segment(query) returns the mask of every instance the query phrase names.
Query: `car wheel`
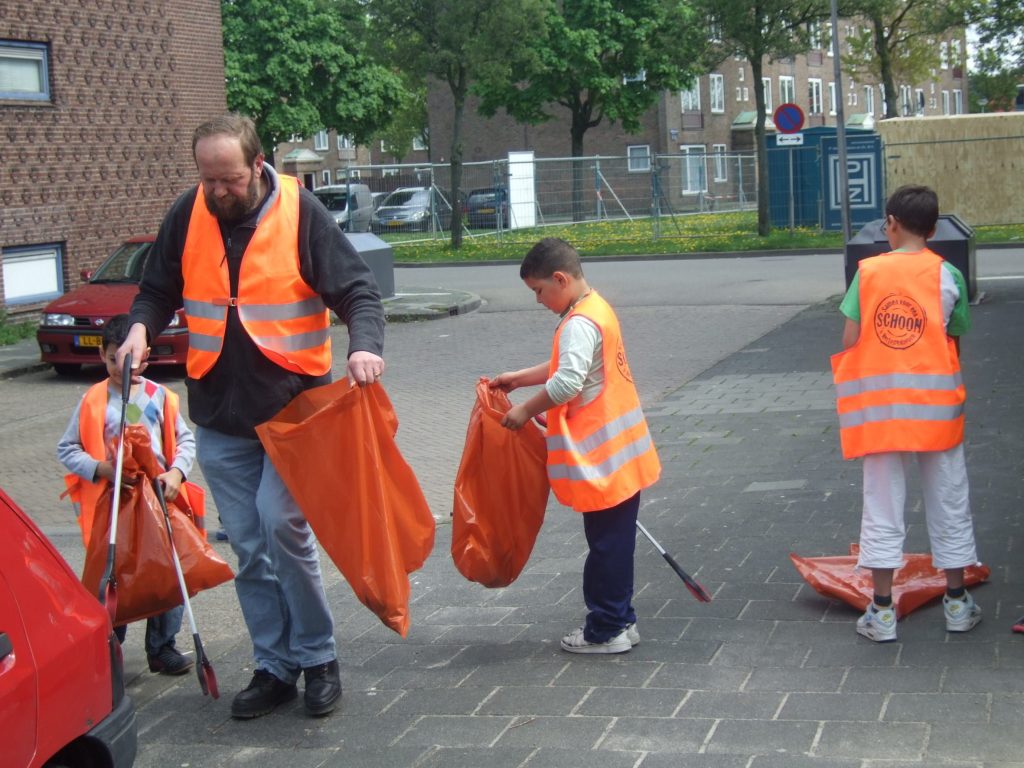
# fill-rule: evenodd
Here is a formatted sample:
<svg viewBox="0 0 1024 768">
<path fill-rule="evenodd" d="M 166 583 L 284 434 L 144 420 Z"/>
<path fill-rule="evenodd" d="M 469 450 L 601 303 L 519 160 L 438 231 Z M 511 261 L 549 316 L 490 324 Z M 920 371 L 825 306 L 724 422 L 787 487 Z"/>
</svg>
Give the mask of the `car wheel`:
<svg viewBox="0 0 1024 768">
<path fill-rule="evenodd" d="M 56 373 L 61 376 L 70 376 L 75 375 L 81 371 L 81 364 L 54 363 L 53 367 Z"/>
</svg>

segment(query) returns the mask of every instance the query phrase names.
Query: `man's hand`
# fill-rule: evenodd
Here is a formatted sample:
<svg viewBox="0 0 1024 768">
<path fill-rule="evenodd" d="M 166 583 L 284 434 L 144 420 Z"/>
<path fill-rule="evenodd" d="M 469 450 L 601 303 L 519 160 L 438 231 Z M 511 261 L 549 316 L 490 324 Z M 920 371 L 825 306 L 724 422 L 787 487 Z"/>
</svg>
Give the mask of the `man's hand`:
<svg viewBox="0 0 1024 768">
<path fill-rule="evenodd" d="M 347 375 L 350 381 L 360 386 L 364 386 L 374 383 L 380 379 L 383 373 L 385 366 L 384 360 L 379 356 L 367 351 L 355 351 L 349 357 L 347 363 Z"/>
<path fill-rule="evenodd" d="M 148 358 L 151 350 L 148 344 L 148 335 L 145 325 L 138 323 L 134 323 L 129 330 L 126 340 L 117 350 L 116 357 L 118 369 L 122 369 L 126 355 L 130 353 L 132 357 L 132 383 L 139 383 L 142 374 L 148 366 Z"/>
</svg>

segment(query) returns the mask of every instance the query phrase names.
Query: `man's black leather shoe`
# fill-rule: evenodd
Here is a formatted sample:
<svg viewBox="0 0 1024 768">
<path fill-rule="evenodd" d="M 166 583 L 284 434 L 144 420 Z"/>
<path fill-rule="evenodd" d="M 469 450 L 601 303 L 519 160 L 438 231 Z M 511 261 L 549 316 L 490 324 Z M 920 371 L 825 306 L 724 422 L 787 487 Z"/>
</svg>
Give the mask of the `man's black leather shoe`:
<svg viewBox="0 0 1024 768">
<path fill-rule="evenodd" d="M 257 668 L 250 683 L 245 689 L 235 696 L 231 706 L 231 716 L 238 719 L 252 719 L 269 713 L 279 705 L 293 699 L 297 696 L 297 688 L 295 684 L 285 683 L 272 674 Z"/>
<path fill-rule="evenodd" d="M 307 713 L 313 716 L 321 716 L 326 715 L 333 711 L 342 694 L 342 688 L 337 660 L 304 669 L 305 688 L 304 699 Z"/>
</svg>

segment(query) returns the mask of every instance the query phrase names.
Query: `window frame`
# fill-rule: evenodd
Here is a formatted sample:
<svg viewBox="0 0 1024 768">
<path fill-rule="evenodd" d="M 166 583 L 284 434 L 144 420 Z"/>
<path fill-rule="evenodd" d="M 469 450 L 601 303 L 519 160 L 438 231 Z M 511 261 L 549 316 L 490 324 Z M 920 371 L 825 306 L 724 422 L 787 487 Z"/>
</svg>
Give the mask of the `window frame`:
<svg viewBox="0 0 1024 768">
<path fill-rule="evenodd" d="M 764 102 L 765 114 L 770 117 L 773 111 L 772 77 L 762 77 L 762 81 L 764 97 Z"/>
<path fill-rule="evenodd" d="M 780 98 L 780 104 L 787 103 L 795 103 L 796 95 L 796 79 L 794 76 L 780 75 L 778 79 Z M 786 91 L 790 92 L 788 98 L 786 96 Z"/>
<path fill-rule="evenodd" d="M 828 82 L 829 106 L 829 116 L 835 116 L 838 114 L 837 107 L 837 100 L 838 96 L 835 82 Z"/>
<path fill-rule="evenodd" d="M 808 115 L 824 115 L 823 83 L 821 78 L 808 78 Z"/>
<path fill-rule="evenodd" d="M 709 73 L 709 104 L 711 113 L 716 114 L 723 114 L 725 111 L 725 90 L 724 75 L 720 73 Z"/>
<path fill-rule="evenodd" d="M 700 90 L 700 77 L 695 77 L 692 86 L 688 89 L 681 89 L 679 92 L 680 97 L 681 113 L 694 112 L 701 113 Z M 692 106 L 695 102 L 696 106 Z"/>
<path fill-rule="evenodd" d="M 651 171 L 651 156 L 649 143 L 641 145 L 628 145 L 626 149 L 627 161 L 627 170 L 631 173 L 642 173 Z M 644 160 L 643 167 L 635 166 L 636 160 Z M 640 149 L 644 150 L 643 154 L 634 155 L 632 151 Z"/>
<path fill-rule="evenodd" d="M 718 182 L 728 182 L 728 166 L 727 155 L 728 149 L 726 144 L 712 144 L 712 155 L 714 159 L 714 172 L 713 181 Z"/>
<path fill-rule="evenodd" d="M 40 91 L 0 91 L 0 101 L 21 101 L 52 102 L 50 83 L 50 50 L 48 44 L 28 41 L 19 41 L 7 39 L 0 39 L 0 59 L 37 61 L 40 80 Z M 25 55 L 29 52 L 38 52 L 38 56 Z"/>
<path fill-rule="evenodd" d="M 313 135 L 313 147 L 314 151 L 321 152 L 329 151 L 329 139 L 328 132 L 324 129 L 322 129 Z"/>
<path fill-rule="evenodd" d="M 705 163 L 707 152 L 706 146 L 702 144 L 680 145 L 679 149 L 684 158 L 681 169 L 682 177 L 680 186 L 681 194 L 685 196 L 702 194 L 707 193 L 708 189 L 707 171 Z M 703 180 L 703 188 L 693 188 L 691 184 L 690 169 L 696 166 L 690 156 L 698 156 L 699 151 L 699 176 L 698 181 Z"/>
<path fill-rule="evenodd" d="M 58 242 L 6 247 L 0 250 L 0 265 L 4 278 L 4 287 L 3 304 L 8 307 L 26 305 L 50 301 L 64 294 L 64 243 Z M 7 273 L 9 264 L 49 257 L 52 252 L 56 288 L 52 291 L 30 294 L 24 294 L 14 297 L 7 296 L 8 289 L 17 283 Z"/>
</svg>

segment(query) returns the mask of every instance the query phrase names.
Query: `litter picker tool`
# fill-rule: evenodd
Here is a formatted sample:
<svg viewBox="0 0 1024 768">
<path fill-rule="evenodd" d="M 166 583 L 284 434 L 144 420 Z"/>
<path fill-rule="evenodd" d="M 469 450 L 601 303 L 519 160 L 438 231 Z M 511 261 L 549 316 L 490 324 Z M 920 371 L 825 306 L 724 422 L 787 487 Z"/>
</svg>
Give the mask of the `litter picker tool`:
<svg viewBox="0 0 1024 768">
<path fill-rule="evenodd" d="M 688 589 L 699 602 L 710 602 L 712 599 L 710 595 L 702 586 L 686 573 L 676 561 L 655 539 L 641 523 L 637 521 L 636 526 L 659 552 L 680 578 Z"/>
<path fill-rule="evenodd" d="M 195 667 L 202 693 L 215 699 L 219 698 L 219 690 L 214 670 L 204 650 L 195 621 L 180 560 L 174 545 L 171 520 L 160 480 L 154 477 L 152 484 L 163 513 L 170 546 L 173 564 L 176 572 L 184 605 L 185 612 L 192 634 L 196 656 Z"/>
<path fill-rule="evenodd" d="M 123 471 L 124 445 L 127 406 L 130 395 L 132 372 L 132 356 L 129 352 L 124 358 L 122 370 L 121 407 L 112 498 L 112 506 L 110 518 L 108 552 L 104 571 L 101 577 L 98 597 L 101 604 L 105 605 L 113 623 L 117 612 L 116 578 L 115 567 L 117 528 Z"/>
</svg>

